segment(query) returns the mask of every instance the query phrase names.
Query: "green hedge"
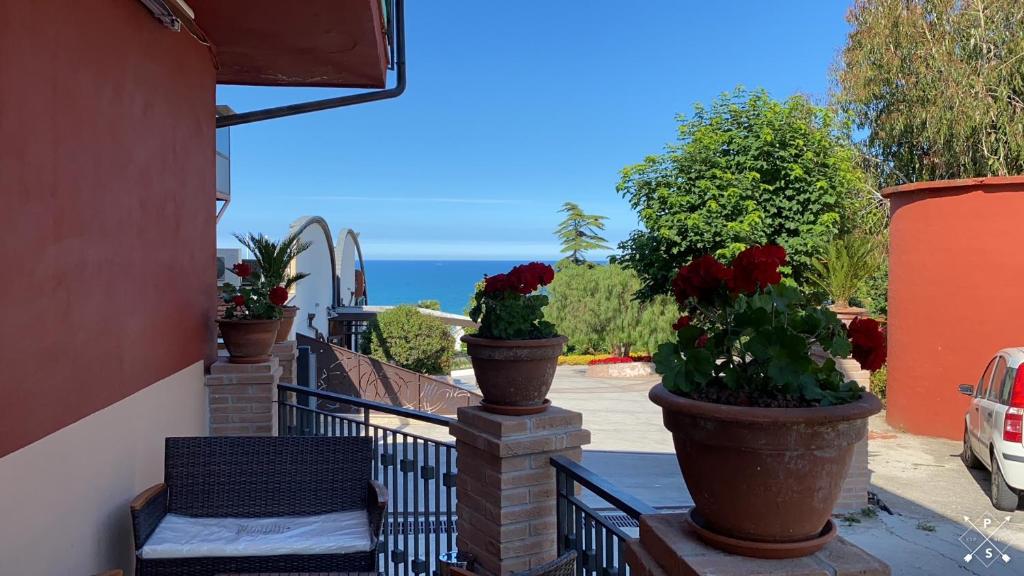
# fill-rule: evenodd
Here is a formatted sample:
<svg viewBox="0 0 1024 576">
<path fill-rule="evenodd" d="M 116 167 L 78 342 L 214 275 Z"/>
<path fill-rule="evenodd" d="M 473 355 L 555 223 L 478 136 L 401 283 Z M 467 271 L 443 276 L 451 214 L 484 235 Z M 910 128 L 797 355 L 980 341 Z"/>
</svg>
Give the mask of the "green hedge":
<svg viewBox="0 0 1024 576">
<path fill-rule="evenodd" d="M 375 358 L 424 374 L 446 374 L 450 373 L 454 347 L 454 340 L 448 327 L 438 318 L 420 313 L 414 306 L 403 305 L 380 313 L 370 322 L 369 331 L 370 337 L 363 340 L 363 352 Z"/>
</svg>

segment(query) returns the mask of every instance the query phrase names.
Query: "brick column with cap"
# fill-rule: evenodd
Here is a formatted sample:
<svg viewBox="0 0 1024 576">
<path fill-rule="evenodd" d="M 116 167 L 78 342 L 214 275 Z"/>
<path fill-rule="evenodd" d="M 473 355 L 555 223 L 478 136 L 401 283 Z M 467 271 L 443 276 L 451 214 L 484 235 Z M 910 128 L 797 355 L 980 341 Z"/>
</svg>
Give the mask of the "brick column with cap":
<svg viewBox="0 0 1024 576">
<path fill-rule="evenodd" d="M 276 434 L 277 421 L 274 400 L 282 372 L 278 358 L 272 356 L 268 362 L 255 364 L 232 364 L 225 358 L 220 359 L 210 367 L 210 373 L 206 378 L 210 423 L 209 433 L 213 436 L 264 436 Z"/>
<path fill-rule="evenodd" d="M 272 349 L 271 354 L 278 359 L 282 372 L 280 378 L 280 383 L 296 385 L 296 367 L 297 345 L 295 340 L 287 340 L 283 342 L 276 343 Z"/>
<path fill-rule="evenodd" d="M 577 461 L 582 457 L 582 446 L 590 442 L 590 432 L 582 428 L 582 414 L 552 406 L 543 413 L 525 416 L 507 416 L 488 413 L 477 407 L 458 408 L 458 420 L 449 427 L 455 438 L 458 456 L 457 488 L 458 492 L 457 511 L 459 526 L 457 545 L 459 550 L 471 553 L 476 559 L 476 571 L 483 575 L 500 576 L 538 566 L 554 559 L 557 554 L 555 473 L 548 459 L 555 455 L 565 455 Z"/>
</svg>

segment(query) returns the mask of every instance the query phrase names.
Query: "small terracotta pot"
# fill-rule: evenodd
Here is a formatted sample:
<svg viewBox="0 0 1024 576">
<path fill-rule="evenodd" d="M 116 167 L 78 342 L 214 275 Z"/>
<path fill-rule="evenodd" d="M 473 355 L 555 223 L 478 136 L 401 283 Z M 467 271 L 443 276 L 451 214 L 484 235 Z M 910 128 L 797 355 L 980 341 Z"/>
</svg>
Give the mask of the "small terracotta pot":
<svg viewBox="0 0 1024 576">
<path fill-rule="evenodd" d="M 842 323 L 847 326 L 851 323 L 853 319 L 866 316 L 868 311 L 865 308 L 849 306 L 841 306 L 833 305 L 828 308 L 834 312 Z"/>
<path fill-rule="evenodd" d="M 275 343 L 283 342 L 287 340 L 292 328 L 298 309 L 296 306 L 281 306 L 282 316 L 275 340 Z"/>
<path fill-rule="evenodd" d="M 745 543 L 744 554 L 761 557 L 796 557 L 810 554 L 824 546 L 831 538 L 822 538 L 846 476 L 856 443 L 866 436 L 868 417 L 880 411 L 883 406 L 875 396 L 867 392 L 857 401 L 839 406 L 798 408 L 766 408 L 723 405 L 687 399 L 672 393 L 659 384 L 650 391 L 650 400 L 662 407 L 665 427 L 671 432 L 680 469 L 705 529 L 726 539 Z M 810 546 L 791 546 L 780 556 L 778 544 L 807 542 Z M 704 538 L 714 547 L 716 540 Z"/>
<path fill-rule="evenodd" d="M 546 397 L 551 385 L 557 365 L 557 358 L 562 353 L 567 339 L 563 336 L 533 340 L 503 340 L 482 338 L 465 334 L 461 339 L 467 346 L 467 352 L 471 359 L 477 383 L 483 396 L 482 407 L 488 411 L 501 414 L 530 414 L 543 412 L 547 407 Z"/>
<path fill-rule="evenodd" d="M 280 323 L 280 319 L 268 320 L 233 320 L 219 319 L 218 323 L 225 346 L 230 355 L 229 359 L 231 363 L 247 364 L 258 363 L 269 361 L 271 352 Z"/>
</svg>

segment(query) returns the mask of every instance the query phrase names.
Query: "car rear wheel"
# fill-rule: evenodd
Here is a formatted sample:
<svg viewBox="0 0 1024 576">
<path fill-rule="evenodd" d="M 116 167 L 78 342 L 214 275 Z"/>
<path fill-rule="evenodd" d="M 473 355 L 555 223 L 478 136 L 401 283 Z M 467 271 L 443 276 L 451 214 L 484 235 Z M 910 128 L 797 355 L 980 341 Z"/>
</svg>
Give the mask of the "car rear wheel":
<svg viewBox="0 0 1024 576">
<path fill-rule="evenodd" d="M 1001 471 L 998 460 L 993 453 L 992 458 L 991 487 L 990 496 L 993 506 L 998 510 L 1011 512 L 1016 510 L 1019 503 L 1019 496 L 1006 482 Z"/>
<path fill-rule="evenodd" d="M 963 445 L 962 452 L 960 456 L 965 466 L 970 469 L 981 469 L 983 466 L 980 460 L 975 454 L 970 444 L 970 440 L 968 428 L 965 425 L 963 437 Z"/>
</svg>

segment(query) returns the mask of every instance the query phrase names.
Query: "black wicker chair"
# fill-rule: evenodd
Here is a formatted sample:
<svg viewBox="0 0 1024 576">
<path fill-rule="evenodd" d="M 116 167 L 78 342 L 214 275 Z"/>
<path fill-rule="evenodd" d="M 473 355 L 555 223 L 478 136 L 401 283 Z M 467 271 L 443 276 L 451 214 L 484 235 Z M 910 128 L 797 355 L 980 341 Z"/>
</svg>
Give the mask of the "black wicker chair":
<svg viewBox="0 0 1024 576">
<path fill-rule="evenodd" d="M 379 539 L 387 504 L 387 489 L 371 480 L 373 439 L 362 437 L 198 437 L 194 438 L 167 438 L 165 450 L 165 481 L 143 492 L 131 504 L 137 576 L 210 576 L 223 573 L 265 572 L 315 572 L 376 571 L 376 550 L 343 554 L 319 554 L 178 558 L 142 558 L 138 553 L 168 513 L 191 517 L 256 518 L 317 515 L 356 510 L 366 510 L 373 545 Z"/>
</svg>

